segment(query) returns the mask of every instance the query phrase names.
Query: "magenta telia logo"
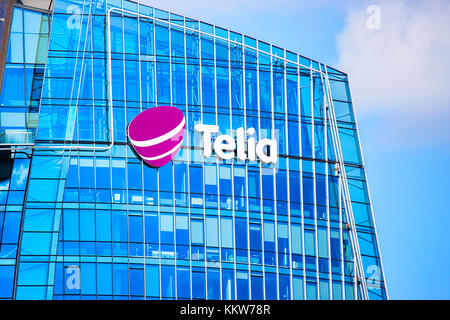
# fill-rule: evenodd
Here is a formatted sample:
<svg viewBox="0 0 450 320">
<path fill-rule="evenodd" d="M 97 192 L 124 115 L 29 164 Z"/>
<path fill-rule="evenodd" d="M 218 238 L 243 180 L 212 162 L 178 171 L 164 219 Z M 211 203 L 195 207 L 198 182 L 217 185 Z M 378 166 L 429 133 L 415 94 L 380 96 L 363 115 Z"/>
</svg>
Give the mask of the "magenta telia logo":
<svg viewBox="0 0 450 320">
<path fill-rule="evenodd" d="M 128 136 L 135 150 L 142 158 L 145 162 L 154 167 L 162 167 L 174 158 L 181 146 L 184 137 L 185 129 L 185 118 L 183 113 L 177 108 L 170 106 L 160 106 L 145 110 L 136 116 L 129 125 L 128 130 Z"/>
</svg>

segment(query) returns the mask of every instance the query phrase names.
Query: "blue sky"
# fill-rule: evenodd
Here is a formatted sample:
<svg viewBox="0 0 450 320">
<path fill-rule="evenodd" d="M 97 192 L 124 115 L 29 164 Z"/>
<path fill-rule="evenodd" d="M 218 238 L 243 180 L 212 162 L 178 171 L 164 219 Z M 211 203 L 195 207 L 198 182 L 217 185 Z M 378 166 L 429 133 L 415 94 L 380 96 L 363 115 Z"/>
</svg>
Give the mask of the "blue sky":
<svg viewBox="0 0 450 320">
<path fill-rule="evenodd" d="M 450 67 L 450 2 L 443 0 L 372 0 L 368 1 L 320 0 L 316 1 L 296 0 L 230 0 L 223 2 L 207 0 L 144 0 L 151 5 L 238 31 L 328 64 L 348 73 L 358 119 L 361 138 L 390 299 L 450 299 L 450 215 L 450 126 L 450 92 L 447 79 Z M 365 11 L 371 5 L 376 5 L 380 13 L 380 29 L 369 29 L 366 23 L 372 12 Z"/>
</svg>

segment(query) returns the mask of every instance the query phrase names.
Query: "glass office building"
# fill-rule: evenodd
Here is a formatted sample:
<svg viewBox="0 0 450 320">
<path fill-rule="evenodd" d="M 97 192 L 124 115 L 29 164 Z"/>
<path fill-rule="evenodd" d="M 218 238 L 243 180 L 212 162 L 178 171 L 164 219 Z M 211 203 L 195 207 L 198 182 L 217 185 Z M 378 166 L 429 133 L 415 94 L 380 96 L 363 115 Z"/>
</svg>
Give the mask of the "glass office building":
<svg viewBox="0 0 450 320">
<path fill-rule="evenodd" d="M 35 8 L 27 1 L 9 0 L 3 8 L 0 113 L 0 299 L 386 299 L 387 295 L 347 74 L 318 62 L 239 33 L 127 0 L 54 0 Z M 166 105 L 176 107 L 184 113 L 186 126 L 182 147 L 172 161 L 158 169 L 147 165 L 132 148 L 127 135 L 127 126 L 134 117 L 146 109 Z M 236 136 L 236 128 L 254 128 L 257 139 L 267 138 L 277 140 L 277 163 L 203 156 L 202 136 L 193 129 L 196 124 L 218 125 L 221 133 Z"/>
</svg>

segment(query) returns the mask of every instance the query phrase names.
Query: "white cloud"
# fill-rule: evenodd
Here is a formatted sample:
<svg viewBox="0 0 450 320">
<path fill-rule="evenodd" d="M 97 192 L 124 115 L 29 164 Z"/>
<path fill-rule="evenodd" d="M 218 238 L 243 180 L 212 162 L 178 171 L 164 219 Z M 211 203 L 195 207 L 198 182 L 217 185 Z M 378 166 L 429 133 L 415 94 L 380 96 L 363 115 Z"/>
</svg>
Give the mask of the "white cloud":
<svg viewBox="0 0 450 320">
<path fill-rule="evenodd" d="M 366 2 L 350 9 L 347 18 L 346 28 L 337 36 L 339 61 L 338 66 L 348 74 L 357 112 L 364 117 L 370 115 L 383 121 L 390 134 L 396 134 L 400 141 L 413 135 L 421 139 L 430 140 L 441 137 L 450 142 L 450 132 L 447 127 L 450 121 L 450 88 L 448 81 L 450 70 L 450 1 L 442 0 L 384 0 L 378 1 Z M 381 9 L 381 29 L 369 29 L 366 25 L 369 15 L 366 11 L 367 7 L 374 4 Z"/>
<path fill-rule="evenodd" d="M 22 186 L 26 180 L 26 179 L 28 175 L 28 169 L 25 165 L 21 164 L 19 165 L 21 166 L 14 168 L 13 172 L 13 176 L 15 176 L 17 180 L 16 183 L 18 185 Z"/>
</svg>

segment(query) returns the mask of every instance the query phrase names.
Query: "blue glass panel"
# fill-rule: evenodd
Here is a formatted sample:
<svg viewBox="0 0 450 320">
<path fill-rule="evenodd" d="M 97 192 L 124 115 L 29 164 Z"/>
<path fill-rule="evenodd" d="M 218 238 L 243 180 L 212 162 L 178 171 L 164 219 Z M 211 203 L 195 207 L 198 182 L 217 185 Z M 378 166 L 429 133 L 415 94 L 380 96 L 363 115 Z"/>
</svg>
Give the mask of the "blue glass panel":
<svg viewBox="0 0 450 320">
<path fill-rule="evenodd" d="M 200 167 L 194 166 L 190 166 L 189 168 L 190 182 L 190 192 L 193 193 L 202 194 L 203 192 L 203 178 L 202 180 L 203 175 L 202 168 Z"/>
<path fill-rule="evenodd" d="M 278 222 L 277 232 L 278 252 L 279 252 L 278 257 L 278 265 L 280 266 L 289 267 L 290 263 L 289 252 L 289 240 L 288 236 L 289 236 L 288 224 L 286 223 Z"/>
<path fill-rule="evenodd" d="M 332 286 L 332 290 L 333 300 L 342 300 L 342 284 L 340 282 L 334 281 L 333 280 Z"/>
<path fill-rule="evenodd" d="M 266 271 L 265 276 L 265 287 L 266 297 L 264 297 L 268 300 L 277 300 L 277 275 L 273 273 L 267 273 Z"/>
<path fill-rule="evenodd" d="M 320 299 L 323 300 L 329 300 L 330 298 L 329 281 L 325 280 L 320 280 L 319 285 L 320 295 Z"/>
<path fill-rule="evenodd" d="M 307 300 L 317 300 L 317 283 L 313 282 L 306 282 L 306 294 Z"/>
<path fill-rule="evenodd" d="M 260 276 L 256 276 L 252 275 L 251 278 L 251 284 L 252 300 L 262 300 L 264 291 L 263 288 L 263 278 Z"/>
<path fill-rule="evenodd" d="M 113 235 L 113 241 L 116 241 L 127 242 L 128 238 L 127 227 L 127 219 L 126 212 L 120 211 L 113 211 L 112 213 Z"/>
<path fill-rule="evenodd" d="M 158 243 L 159 241 L 159 235 L 158 218 L 156 213 L 146 213 L 145 216 L 145 242 L 148 243 Z"/>
<path fill-rule="evenodd" d="M 204 238 L 203 234 L 204 234 L 203 220 L 192 219 L 191 217 L 191 240 L 192 244 L 203 244 L 204 242 Z"/>
<path fill-rule="evenodd" d="M 25 101 L 24 90 L 16 90 L 16 88 L 23 88 L 24 84 L 24 70 L 22 66 L 18 65 L 6 65 L 4 72 L 2 89 L 2 93 L 0 96 L 0 105 L 5 106 L 18 106 L 25 107 Z"/>
<path fill-rule="evenodd" d="M 25 215 L 25 219 L 23 227 L 23 231 L 53 231 L 53 218 L 54 214 L 53 210 L 45 209 L 27 209 Z"/>
<path fill-rule="evenodd" d="M 234 300 L 235 298 L 235 287 L 234 282 L 235 284 L 234 277 L 234 270 L 224 269 L 222 271 L 222 299 L 227 300 Z"/>
<path fill-rule="evenodd" d="M 19 265 L 18 281 L 18 285 L 26 284 L 29 285 L 47 285 L 47 273 L 48 271 L 47 264 L 43 263 L 37 263 L 21 262 Z"/>
<path fill-rule="evenodd" d="M 354 287 L 352 283 L 345 282 L 345 300 L 354 300 Z"/>
<path fill-rule="evenodd" d="M 14 281 L 14 275 L 15 267 L 13 266 L 0 266 L 0 298 L 7 298 L 11 299 L 12 298 L 12 294 Z"/>
<path fill-rule="evenodd" d="M 359 148 L 359 144 L 357 135 L 356 130 L 349 129 L 343 128 L 339 128 L 339 137 L 344 158 L 344 161 L 348 162 L 357 163 L 361 163 L 361 157 Z"/>
<path fill-rule="evenodd" d="M 294 156 L 299 156 L 299 130 L 298 123 L 293 121 L 288 121 L 288 139 L 289 137 L 288 143 L 289 147 L 288 154 Z"/>
<path fill-rule="evenodd" d="M 310 117 L 311 115 L 311 86 L 309 74 L 309 70 L 303 69 L 301 69 L 300 84 L 300 97 L 301 115 L 303 116 Z"/>
<path fill-rule="evenodd" d="M 278 61 L 280 60 L 277 60 L 273 61 L 275 65 L 273 68 L 273 96 L 274 108 L 274 112 L 280 113 L 284 113 L 285 111 L 285 107 L 284 102 L 285 104 L 284 87 L 284 76 L 283 72 L 284 68 L 276 65 L 282 63 Z"/>
<path fill-rule="evenodd" d="M 160 277 L 159 274 L 159 266 L 157 265 L 146 265 L 146 296 L 155 297 L 159 297 L 160 295 L 160 289 L 159 282 Z M 164 275 L 165 279 L 168 276 Z"/>
<path fill-rule="evenodd" d="M 261 70 L 261 65 L 260 67 L 259 77 L 260 95 L 260 110 L 264 112 L 271 112 L 272 109 L 271 104 L 271 95 L 270 90 L 271 92 L 270 79 L 270 72 L 268 72 Z"/>
<path fill-rule="evenodd" d="M 326 179 L 324 175 L 316 174 L 316 182 L 315 180 L 316 186 L 316 204 L 326 206 L 327 204 L 326 184 L 325 183 Z"/>
<path fill-rule="evenodd" d="M 81 210 L 80 213 L 80 240 L 83 241 L 95 241 L 95 211 L 93 210 Z M 125 228 L 126 226 L 126 216 L 125 218 Z"/>
<path fill-rule="evenodd" d="M 279 299 L 282 300 L 289 300 L 291 299 L 290 290 L 290 279 L 289 275 L 280 274 L 279 277 Z"/>
<path fill-rule="evenodd" d="M 173 266 L 167 266 L 163 265 L 162 267 L 161 265 L 161 284 L 162 298 L 175 298 L 175 271 Z"/>
<path fill-rule="evenodd" d="M 189 239 L 188 220 L 188 216 L 186 215 L 176 215 L 176 242 L 177 244 L 181 244 L 188 245 L 189 243 Z"/>
<path fill-rule="evenodd" d="M 191 295 L 190 290 L 190 273 L 189 268 L 181 267 L 177 267 L 177 298 L 180 299 L 190 299 Z M 210 280 L 208 275 L 208 285 Z"/>
<path fill-rule="evenodd" d="M 208 268 L 207 275 L 207 298 L 210 299 L 216 299 L 214 300 L 220 299 L 220 273 L 219 269 L 214 269 Z"/>
<path fill-rule="evenodd" d="M 143 220 L 142 216 L 131 216 L 130 214 L 129 219 L 129 241 L 132 242 L 143 242 Z"/>
<path fill-rule="evenodd" d="M 35 179 L 30 181 L 28 188 L 28 201 L 50 202 L 54 202 L 56 199 L 56 193 L 58 185 L 58 180 L 45 180 Z"/>
<path fill-rule="evenodd" d="M 236 272 L 237 284 L 237 299 L 240 300 L 248 300 L 249 298 L 249 279 L 248 272 L 238 271 Z"/>
<path fill-rule="evenodd" d="M 301 202 L 300 183 L 300 173 L 297 171 L 290 171 L 289 174 L 289 191 L 291 204 L 294 203 L 299 203 Z M 292 205 L 291 208 L 291 214 L 293 213 L 297 213 L 296 211 L 292 211 Z"/>
<path fill-rule="evenodd" d="M 315 256 L 316 251 L 315 248 L 315 232 L 312 230 L 304 230 L 305 251 L 305 255 L 306 254 L 310 256 Z"/>
<path fill-rule="evenodd" d="M 236 218 L 235 221 L 236 248 L 242 250 L 237 250 L 237 256 L 238 262 L 246 262 L 248 258 L 247 247 L 248 249 L 247 238 L 247 233 L 248 229 L 247 224 L 247 219 L 243 218 Z"/>
<path fill-rule="evenodd" d="M 29 286 L 31 287 L 18 286 L 16 295 L 16 299 L 19 300 L 41 300 L 45 299 L 47 290 L 48 289 L 44 286 Z"/>
<path fill-rule="evenodd" d="M 142 269 L 137 269 L 131 268 L 130 271 L 130 295 L 137 296 L 143 296 L 144 294 L 144 270 Z"/>
<path fill-rule="evenodd" d="M 303 186 L 303 201 L 304 203 L 313 204 L 314 202 L 314 185 L 313 174 L 303 173 L 303 178 L 302 182 Z"/>
<path fill-rule="evenodd" d="M 96 264 L 97 268 L 97 287 L 95 291 L 95 287 L 91 289 L 93 289 L 93 293 L 97 292 L 97 294 L 104 295 L 111 295 L 112 293 L 112 266 L 111 264 L 103 263 L 98 263 Z M 95 280 L 95 275 L 86 275 L 87 278 L 92 281 L 94 278 Z"/>
<path fill-rule="evenodd" d="M 301 142 L 302 148 L 302 156 L 311 158 L 312 156 L 312 145 L 311 128 L 311 124 L 303 122 L 301 124 L 301 134 L 302 144 Z"/>
<path fill-rule="evenodd" d="M 303 278 L 294 276 L 293 279 L 293 299 L 296 300 L 303 300 L 304 298 L 304 293 Z"/>
<path fill-rule="evenodd" d="M 192 272 L 192 298 L 195 299 L 205 299 L 205 285 L 206 287 L 205 280 L 205 273 L 203 272 Z"/>
<path fill-rule="evenodd" d="M 161 230 L 160 237 L 160 242 L 162 243 L 169 244 L 173 244 L 174 242 L 174 226 L 173 228 L 174 223 L 173 219 L 174 219 L 172 214 L 161 214 L 160 217 L 160 232 Z"/>
<path fill-rule="evenodd" d="M 19 235 L 20 227 L 21 213 L 17 212 L 4 212 L 3 228 L 2 243 L 17 243 Z"/>
</svg>

